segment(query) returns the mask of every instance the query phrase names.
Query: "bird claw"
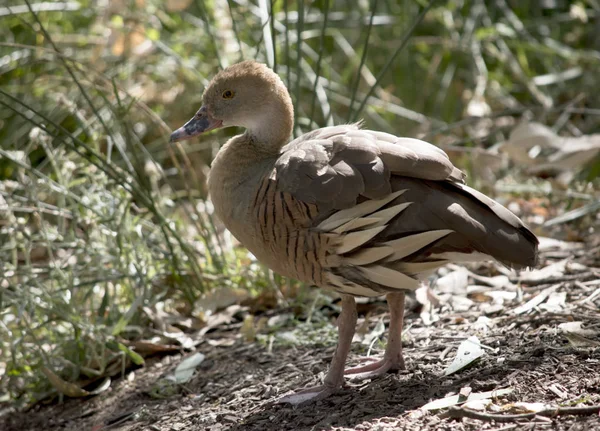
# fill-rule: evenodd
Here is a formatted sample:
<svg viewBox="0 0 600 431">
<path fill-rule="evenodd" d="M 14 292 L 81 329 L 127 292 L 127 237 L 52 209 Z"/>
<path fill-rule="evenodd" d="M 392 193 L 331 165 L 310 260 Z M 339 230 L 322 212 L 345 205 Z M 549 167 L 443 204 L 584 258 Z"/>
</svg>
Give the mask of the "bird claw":
<svg viewBox="0 0 600 431">
<path fill-rule="evenodd" d="M 291 404 L 295 406 L 301 406 L 306 405 L 311 403 L 325 398 L 336 392 L 336 389 L 325 385 L 315 386 L 316 387 L 307 388 L 285 396 L 281 398 L 277 401 L 277 404 L 281 404 L 286 403 Z"/>
<path fill-rule="evenodd" d="M 381 376 L 391 370 L 404 369 L 403 361 L 400 363 L 395 364 L 391 359 L 383 358 L 382 359 L 374 361 L 365 365 L 349 368 L 344 371 L 344 375 L 352 380 L 363 380 Z"/>
</svg>

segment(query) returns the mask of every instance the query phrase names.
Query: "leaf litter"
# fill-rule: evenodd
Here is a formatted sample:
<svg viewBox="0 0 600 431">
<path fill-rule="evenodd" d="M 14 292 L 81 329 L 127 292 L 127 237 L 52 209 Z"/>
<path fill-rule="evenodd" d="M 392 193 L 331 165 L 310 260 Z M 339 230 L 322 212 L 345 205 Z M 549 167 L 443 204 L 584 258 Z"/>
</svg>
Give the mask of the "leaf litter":
<svg viewBox="0 0 600 431">
<path fill-rule="evenodd" d="M 407 370 L 368 382 L 352 383 L 340 393 L 301 410 L 274 404 L 283 392 L 320 383 L 335 350 L 335 322 L 339 309 L 333 297 L 320 291 L 321 298 L 309 324 L 290 307 L 251 312 L 252 304 L 242 307 L 226 300 L 203 316 L 204 323 L 162 316 L 165 330 L 129 346 L 145 358 L 146 367 L 127 373 L 128 378 L 105 381 L 96 397 L 86 386 L 63 387 L 64 402 L 32 408 L 26 415 L 13 414 L 0 419 L 1 429 L 108 429 L 117 422 L 120 430 L 206 429 L 211 430 L 291 430 L 316 429 L 349 430 L 436 429 L 481 430 L 494 429 L 494 420 L 535 420 L 540 424 L 558 424 L 565 429 L 579 423 L 583 428 L 597 422 L 592 406 L 600 404 L 600 336 L 600 283 L 588 274 L 597 274 L 600 263 L 594 255 L 582 252 L 580 245 L 553 241 L 544 250 L 545 256 L 566 249 L 572 257 L 544 257 L 545 266 L 530 272 L 507 273 L 494 264 L 452 265 L 440 271 L 438 279 L 420 289 L 413 298 L 408 297 L 403 339 Z M 362 354 L 383 354 L 389 316 L 384 302 L 371 300 L 359 302 L 359 332 L 348 362 L 352 366 Z M 561 419 L 546 419 L 550 412 L 556 412 Z M 188 351 L 184 359 L 173 351 Z M 469 297 L 469 301 L 456 301 L 459 296 Z M 454 423 L 453 417 L 468 418 Z M 551 422 L 539 422 L 538 415 Z M 598 244 L 583 245 L 585 250 Z"/>
</svg>

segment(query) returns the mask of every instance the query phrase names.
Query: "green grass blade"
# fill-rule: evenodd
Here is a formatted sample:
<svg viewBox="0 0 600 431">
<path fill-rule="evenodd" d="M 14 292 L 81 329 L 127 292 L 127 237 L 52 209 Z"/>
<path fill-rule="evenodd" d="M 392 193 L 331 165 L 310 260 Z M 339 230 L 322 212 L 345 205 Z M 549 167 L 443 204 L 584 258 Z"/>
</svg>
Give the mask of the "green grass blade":
<svg viewBox="0 0 600 431">
<path fill-rule="evenodd" d="M 378 0 L 373 0 L 371 8 L 371 13 L 364 43 L 360 63 L 356 73 L 356 75 L 350 87 L 352 89 L 352 93 L 348 109 L 347 123 L 350 123 L 352 118 L 352 111 L 354 103 L 360 83 L 361 73 L 367 57 L 369 42 L 374 19 L 376 12 Z"/>
<path fill-rule="evenodd" d="M 272 67 L 275 73 L 277 73 L 278 62 L 277 61 L 277 52 L 276 33 L 274 24 L 275 22 L 275 13 L 273 8 L 274 6 L 275 0 L 270 0 L 269 13 L 269 18 L 271 38 L 271 44 L 273 52 L 273 62 Z"/>
<path fill-rule="evenodd" d="M 297 1 L 298 18 L 296 32 L 297 36 L 296 43 L 296 61 L 295 70 L 296 74 L 295 91 L 295 100 L 296 108 L 294 111 L 294 119 L 295 129 L 297 128 L 298 110 L 299 112 L 300 102 L 301 79 L 302 73 L 301 68 L 302 54 L 302 35 L 304 23 L 304 1 L 302 0 Z"/>
<path fill-rule="evenodd" d="M 325 0 L 323 23 L 320 37 L 318 57 L 316 66 L 314 83 L 312 91 L 312 96 L 310 112 L 309 118 L 311 122 L 311 126 L 314 121 L 315 103 L 317 96 L 317 88 L 321 72 L 321 64 L 323 56 L 325 38 L 328 21 L 329 14 L 330 0 Z"/>
<path fill-rule="evenodd" d="M 429 3 L 415 19 L 403 38 L 400 44 L 393 54 L 380 71 L 376 78 L 376 82 L 371 87 L 355 113 L 352 121 L 357 121 L 359 116 L 373 93 L 388 70 L 392 65 L 399 54 L 407 44 L 415 30 L 422 21 L 434 3 L 433 1 Z"/>
<path fill-rule="evenodd" d="M 239 49 L 239 61 L 243 61 L 244 59 L 243 51 L 243 47 L 239 32 L 237 26 L 236 19 L 234 16 L 232 4 L 232 0 L 227 0 L 228 8 L 231 20 L 233 33 L 234 33 Z"/>
</svg>

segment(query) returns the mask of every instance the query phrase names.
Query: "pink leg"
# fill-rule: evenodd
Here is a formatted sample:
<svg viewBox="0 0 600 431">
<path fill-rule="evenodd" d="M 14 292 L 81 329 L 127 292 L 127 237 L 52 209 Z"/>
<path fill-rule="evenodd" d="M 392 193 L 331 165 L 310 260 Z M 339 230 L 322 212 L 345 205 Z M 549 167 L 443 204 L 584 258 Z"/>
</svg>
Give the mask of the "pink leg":
<svg viewBox="0 0 600 431">
<path fill-rule="evenodd" d="M 326 397 L 340 389 L 344 382 L 344 368 L 347 356 L 349 352 L 356 325 L 357 315 L 354 297 L 349 295 L 342 295 L 342 310 L 338 320 L 338 344 L 332 360 L 328 374 L 324 380 L 324 384 L 316 387 L 308 388 L 281 398 L 277 403 L 289 403 L 295 405 L 306 404 Z"/>
<path fill-rule="evenodd" d="M 401 339 L 403 323 L 405 292 L 399 292 L 397 293 L 391 293 L 386 296 L 390 312 L 390 325 L 388 333 L 388 340 L 385 353 L 382 359 L 374 361 L 366 365 L 350 368 L 343 373 L 353 379 L 364 379 L 371 378 L 385 374 L 390 370 L 404 369 L 405 367 L 402 351 L 402 344 Z"/>
</svg>

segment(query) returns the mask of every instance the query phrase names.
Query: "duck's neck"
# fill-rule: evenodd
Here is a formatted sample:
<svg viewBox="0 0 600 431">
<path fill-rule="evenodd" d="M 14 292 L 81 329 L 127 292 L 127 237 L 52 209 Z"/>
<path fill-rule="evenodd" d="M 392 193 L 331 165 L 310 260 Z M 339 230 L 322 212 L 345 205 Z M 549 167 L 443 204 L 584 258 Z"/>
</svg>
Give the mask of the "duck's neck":
<svg viewBox="0 0 600 431">
<path fill-rule="evenodd" d="M 278 153 L 270 154 L 244 134 L 232 138 L 221 148 L 213 161 L 208 180 L 209 192 L 217 214 L 226 225 L 239 238 L 243 233 L 240 229 L 236 229 L 235 220 L 245 220 L 253 198 L 259 186 L 265 177 L 272 171 L 274 164 L 278 157 Z"/>
<path fill-rule="evenodd" d="M 266 109 L 262 109 L 263 115 L 252 117 L 252 119 L 245 124 L 246 130 L 245 134 L 248 140 L 252 142 L 260 152 L 264 151 L 265 155 L 270 155 L 278 153 L 282 146 L 286 145 L 293 131 L 294 118 L 293 107 L 290 96 L 285 88 L 278 95 L 278 102 L 272 104 Z"/>
</svg>

